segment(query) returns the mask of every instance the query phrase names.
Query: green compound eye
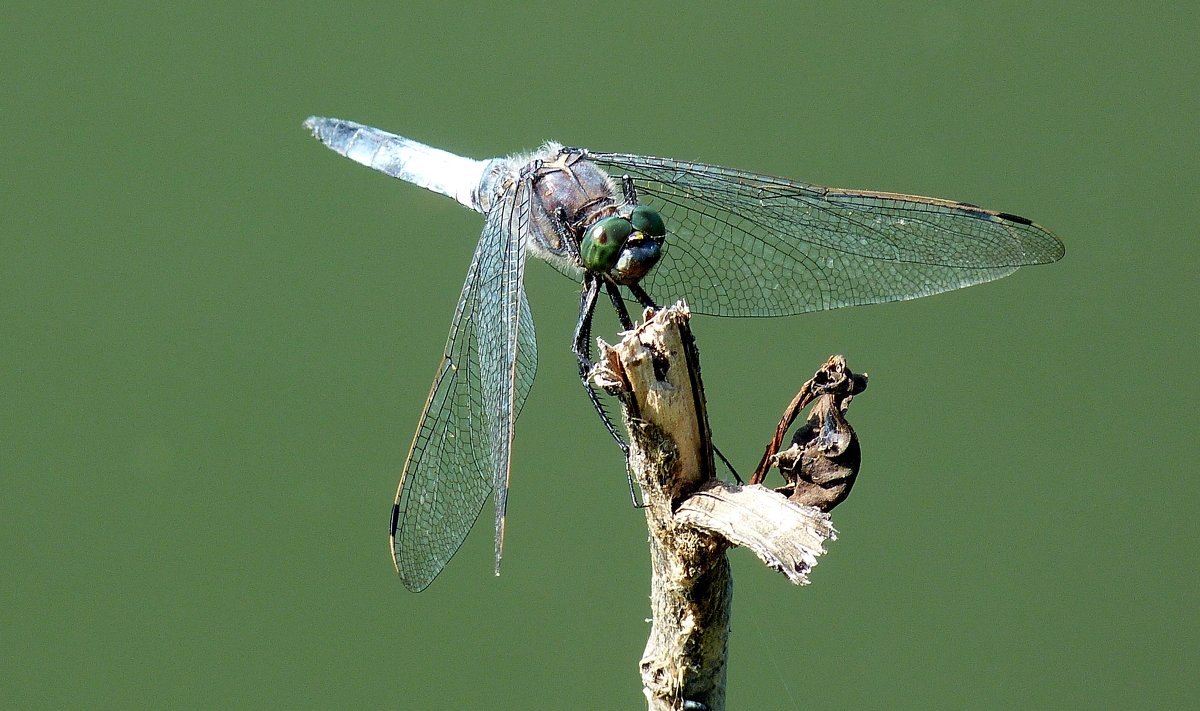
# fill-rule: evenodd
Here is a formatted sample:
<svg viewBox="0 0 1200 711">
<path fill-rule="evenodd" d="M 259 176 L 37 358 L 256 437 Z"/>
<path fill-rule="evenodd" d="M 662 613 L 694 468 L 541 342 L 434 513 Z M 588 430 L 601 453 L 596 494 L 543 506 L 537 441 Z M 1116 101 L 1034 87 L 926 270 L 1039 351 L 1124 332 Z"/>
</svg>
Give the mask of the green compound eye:
<svg viewBox="0 0 1200 711">
<path fill-rule="evenodd" d="M 659 213 L 650 207 L 639 205 L 633 209 L 630 220 L 634 228 L 652 237 L 663 237 L 666 233 L 666 228 L 663 220 Z"/>
<path fill-rule="evenodd" d="M 600 220 L 591 226 L 586 233 L 580 245 L 580 258 L 586 270 L 605 273 L 616 264 L 625 241 L 633 231 L 634 228 L 630 221 L 618 216 L 611 216 Z"/>
</svg>

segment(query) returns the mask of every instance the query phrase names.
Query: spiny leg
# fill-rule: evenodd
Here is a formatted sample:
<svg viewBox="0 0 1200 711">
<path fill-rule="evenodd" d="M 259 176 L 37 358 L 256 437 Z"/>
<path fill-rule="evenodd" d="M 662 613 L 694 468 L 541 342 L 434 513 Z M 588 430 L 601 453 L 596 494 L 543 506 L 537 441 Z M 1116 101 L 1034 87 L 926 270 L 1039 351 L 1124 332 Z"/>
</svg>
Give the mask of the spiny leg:
<svg viewBox="0 0 1200 711">
<path fill-rule="evenodd" d="M 725 465 L 736 481 L 740 485 L 744 485 L 745 483 L 739 474 L 725 455 L 713 443 L 713 449 L 715 453 Z"/>
<path fill-rule="evenodd" d="M 620 321 L 623 329 L 627 331 L 633 330 L 634 326 L 618 287 L 615 283 L 605 280 L 605 286 Z M 644 508 L 645 504 L 638 499 L 634 482 L 628 459 L 628 451 L 627 446 L 623 448 L 626 455 L 626 473 L 632 502 L 635 508 Z M 618 444 L 624 444 L 620 440 Z"/>
<path fill-rule="evenodd" d="M 632 330 L 634 326 L 627 308 L 616 284 L 608 280 L 605 280 L 605 286 L 608 294 L 613 304 L 623 330 L 627 331 Z"/>
<path fill-rule="evenodd" d="M 599 278 L 592 274 L 585 274 L 580 306 L 579 319 L 574 333 L 572 349 L 577 358 L 581 381 L 589 398 L 605 427 L 623 453 L 628 459 L 629 449 L 627 444 L 621 437 L 590 382 L 589 376 L 593 365 L 590 355 L 591 325 L 599 292 Z"/>
<path fill-rule="evenodd" d="M 569 257 L 578 263 L 580 258 L 578 247 L 567 223 L 567 217 L 565 207 L 559 206 L 550 216 L 550 222 L 558 238 L 560 243 L 566 251 Z"/>
<path fill-rule="evenodd" d="M 626 204 L 631 205 L 638 205 L 636 189 L 632 178 L 627 175 L 623 175 L 621 179 L 623 196 Z"/>
<path fill-rule="evenodd" d="M 640 285 L 635 283 L 628 286 L 629 290 L 643 307 L 656 311 L 660 308 Z"/>
</svg>

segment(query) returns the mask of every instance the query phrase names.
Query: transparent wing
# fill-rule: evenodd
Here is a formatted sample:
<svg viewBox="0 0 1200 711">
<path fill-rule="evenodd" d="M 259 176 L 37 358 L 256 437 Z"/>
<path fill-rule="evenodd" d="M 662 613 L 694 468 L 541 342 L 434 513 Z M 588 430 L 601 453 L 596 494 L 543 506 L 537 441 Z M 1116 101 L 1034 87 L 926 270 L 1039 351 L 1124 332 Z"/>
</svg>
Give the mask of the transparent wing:
<svg viewBox="0 0 1200 711">
<path fill-rule="evenodd" d="M 497 569 L 502 541 L 514 420 L 532 385 L 536 364 L 536 346 L 532 317 L 522 289 L 524 254 L 518 237 L 503 229 L 503 214 L 490 214 L 475 253 L 452 322 L 444 356 L 440 364 L 399 484 L 392 519 L 393 560 L 405 587 L 416 592 L 428 586 L 462 544 L 478 516 L 489 492 L 495 493 Z"/>
<path fill-rule="evenodd" d="M 776 316 L 855 305 L 915 298 L 993 280 L 1011 273 L 1020 266 L 1055 261 L 1063 256 L 1063 246 L 1048 230 L 1024 218 L 947 200 L 888 193 L 834 189 L 704 164 L 625 154 L 589 152 L 590 158 L 617 179 L 628 174 L 636 186 L 639 201 L 660 210 L 669 231 L 664 257 L 642 284 L 660 304 L 684 297 L 695 312 L 728 316 Z"/>
</svg>

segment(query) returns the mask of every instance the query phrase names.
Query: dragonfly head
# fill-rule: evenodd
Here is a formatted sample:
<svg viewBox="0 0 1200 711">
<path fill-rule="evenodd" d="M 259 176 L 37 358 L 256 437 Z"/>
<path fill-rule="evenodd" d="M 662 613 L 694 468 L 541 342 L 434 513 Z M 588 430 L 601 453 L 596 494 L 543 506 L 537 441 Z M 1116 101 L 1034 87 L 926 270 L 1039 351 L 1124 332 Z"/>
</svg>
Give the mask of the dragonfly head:
<svg viewBox="0 0 1200 711">
<path fill-rule="evenodd" d="M 661 257 L 666 231 L 662 217 L 651 208 L 640 205 L 634 207 L 629 217 L 614 215 L 599 220 L 589 227 L 580 244 L 580 258 L 586 270 L 610 275 L 616 283 L 626 285 L 638 283 L 653 267 Z"/>
</svg>

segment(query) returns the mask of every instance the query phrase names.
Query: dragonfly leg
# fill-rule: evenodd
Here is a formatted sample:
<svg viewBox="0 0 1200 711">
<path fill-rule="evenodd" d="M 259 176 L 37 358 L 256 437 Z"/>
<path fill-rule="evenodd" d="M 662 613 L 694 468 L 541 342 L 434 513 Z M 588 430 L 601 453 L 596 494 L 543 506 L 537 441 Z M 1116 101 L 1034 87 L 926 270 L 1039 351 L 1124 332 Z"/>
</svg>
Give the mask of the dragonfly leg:
<svg viewBox="0 0 1200 711">
<path fill-rule="evenodd" d="M 714 444 L 713 447 L 714 452 L 720 459 L 724 463 L 726 467 L 733 476 L 739 485 L 744 485 L 745 483 L 739 474 L 725 455 Z"/>
<path fill-rule="evenodd" d="M 580 260 L 579 250 L 573 234 L 568 225 L 565 207 L 559 206 L 550 216 L 551 223 L 559 239 L 559 243 L 564 247 L 569 257 L 578 263 Z"/>
<path fill-rule="evenodd" d="M 643 307 L 656 311 L 660 308 L 640 285 L 635 283 L 627 286 L 630 291 Z"/>
<path fill-rule="evenodd" d="M 627 205 L 637 205 L 638 203 L 636 188 L 632 178 L 627 175 L 623 175 L 621 179 L 624 200 Z"/>
<path fill-rule="evenodd" d="M 618 287 L 615 283 L 605 280 L 605 286 L 624 330 L 628 331 L 633 329 L 633 323 Z M 632 503 L 635 508 L 645 508 L 646 504 L 639 500 L 628 459 L 629 455 L 628 445 L 620 438 L 616 437 L 618 443 L 625 455 L 627 480 Z M 606 420 L 608 426 L 607 414 L 601 411 L 601 417 Z M 594 395 L 594 391 L 589 387 L 589 393 Z M 610 434 L 613 430 L 610 425 Z"/>
<path fill-rule="evenodd" d="M 611 281 L 605 280 L 605 286 L 611 301 L 612 301 L 623 330 L 628 331 L 632 330 L 634 326 L 624 300 L 619 291 L 619 287 Z"/>
<path fill-rule="evenodd" d="M 600 281 L 598 277 L 592 274 L 585 274 L 582 293 L 579 318 L 574 335 L 572 349 L 578 359 L 580 378 L 586 393 L 604 426 L 627 458 L 629 453 L 628 444 L 623 440 L 589 380 L 589 375 L 593 364 L 590 355 L 591 323 L 594 313 L 599 291 Z"/>
</svg>

